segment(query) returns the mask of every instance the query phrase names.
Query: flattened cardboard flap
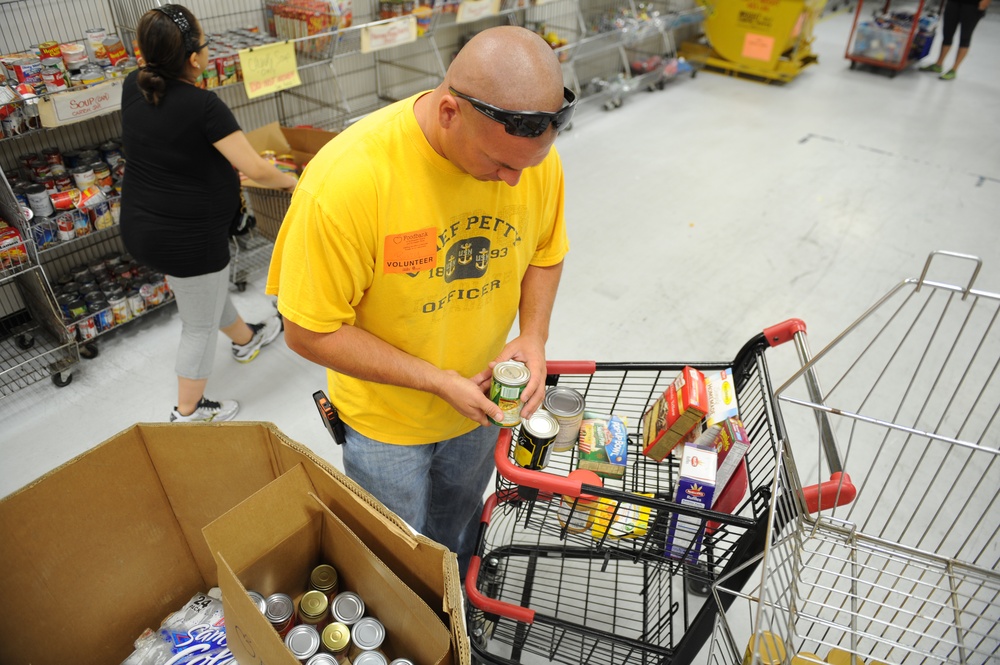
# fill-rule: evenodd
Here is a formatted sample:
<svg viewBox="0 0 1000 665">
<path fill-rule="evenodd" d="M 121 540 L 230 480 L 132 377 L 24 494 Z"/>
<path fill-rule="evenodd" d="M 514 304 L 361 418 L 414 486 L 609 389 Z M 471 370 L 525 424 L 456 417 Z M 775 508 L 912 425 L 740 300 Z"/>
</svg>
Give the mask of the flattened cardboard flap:
<svg viewBox="0 0 1000 665">
<path fill-rule="evenodd" d="M 222 590 L 230 648 L 239 662 L 293 665 L 297 662 L 246 594 L 248 587 L 265 595 L 280 591 L 296 597 L 305 591 L 309 573 L 314 566 L 322 562 L 330 563 L 340 572 L 340 589 L 357 592 L 366 602 L 366 615 L 378 618 L 387 629 L 383 650 L 391 657 L 408 657 L 422 665 L 436 665 L 446 660 L 450 643 L 449 633 L 437 615 L 354 535 L 337 516 L 317 498 L 305 470 L 298 465 L 207 526 L 203 533 L 218 563 L 219 586 Z"/>
</svg>

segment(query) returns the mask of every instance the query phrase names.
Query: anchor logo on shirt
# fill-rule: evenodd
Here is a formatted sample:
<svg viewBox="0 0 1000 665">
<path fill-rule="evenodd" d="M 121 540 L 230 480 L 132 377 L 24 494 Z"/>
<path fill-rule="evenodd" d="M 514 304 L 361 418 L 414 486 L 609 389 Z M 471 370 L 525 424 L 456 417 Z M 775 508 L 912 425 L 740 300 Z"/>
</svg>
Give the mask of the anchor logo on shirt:
<svg viewBox="0 0 1000 665">
<path fill-rule="evenodd" d="M 456 280 L 481 278 L 486 274 L 490 259 L 490 251 L 491 243 L 489 238 L 483 237 L 474 237 L 452 246 L 447 253 L 445 261 L 445 281 L 450 282 Z"/>
</svg>

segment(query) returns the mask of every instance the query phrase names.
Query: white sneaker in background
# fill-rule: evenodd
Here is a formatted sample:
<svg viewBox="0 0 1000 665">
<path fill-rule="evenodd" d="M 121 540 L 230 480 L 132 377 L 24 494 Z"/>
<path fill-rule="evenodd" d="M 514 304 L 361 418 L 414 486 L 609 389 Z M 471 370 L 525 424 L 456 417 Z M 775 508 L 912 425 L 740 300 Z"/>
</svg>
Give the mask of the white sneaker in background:
<svg viewBox="0 0 1000 665">
<path fill-rule="evenodd" d="M 175 406 L 170 415 L 170 422 L 220 422 L 232 420 L 236 415 L 239 409 L 239 404 L 234 400 L 215 401 L 202 397 L 193 413 L 186 416 L 180 414 Z"/>
<path fill-rule="evenodd" d="M 247 363 L 253 360 L 258 354 L 261 348 L 274 341 L 283 329 L 283 321 L 279 313 L 261 323 L 255 324 L 248 324 L 253 333 L 251 340 L 243 345 L 232 343 L 232 352 L 236 361 L 243 363 Z"/>
</svg>

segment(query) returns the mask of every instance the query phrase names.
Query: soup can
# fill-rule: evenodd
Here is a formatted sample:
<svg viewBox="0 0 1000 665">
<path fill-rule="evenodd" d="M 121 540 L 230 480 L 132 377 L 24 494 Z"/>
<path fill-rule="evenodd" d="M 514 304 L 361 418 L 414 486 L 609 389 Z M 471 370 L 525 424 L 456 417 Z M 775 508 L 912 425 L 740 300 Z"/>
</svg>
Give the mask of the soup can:
<svg viewBox="0 0 1000 665">
<path fill-rule="evenodd" d="M 557 452 L 567 451 L 573 449 L 577 443 L 582 422 L 585 405 L 585 401 L 582 395 L 574 389 L 560 386 L 553 386 L 548 389 L 542 407 L 555 418 L 559 426 L 559 431 L 553 443 L 553 450 Z"/>
<path fill-rule="evenodd" d="M 385 628 L 379 620 L 371 617 L 366 617 L 359 620 L 351 629 L 351 648 L 348 656 L 353 660 L 363 652 L 379 650 L 385 638 Z"/>
<path fill-rule="evenodd" d="M 339 622 L 332 622 L 323 631 L 321 637 L 322 649 L 339 660 L 341 660 L 346 657 L 351 643 L 351 632 L 348 626 Z"/>
<path fill-rule="evenodd" d="M 559 424 L 552 415 L 541 409 L 533 414 L 529 419 L 523 421 L 518 436 L 514 451 L 514 461 L 523 468 L 537 470 L 544 469 L 548 464 L 552 448 L 552 444 L 559 430 Z"/>
<path fill-rule="evenodd" d="M 45 217 L 35 218 L 32 228 L 32 236 L 35 244 L 38 249 L 45 249 L 57 242 L 58 238 L 58 228 L 55 222 L 51 218 Z"/>
<path fill-rule="evenodd" d="M 314 626 L 306 624 L 304 625 L 297 625 L 289 630 L 284 639 L 286 646 L 297 659 L 301 661 L 306 661 L 317 653 L 320 643 L 320 639 L 319 634 Z"/>
<path fill-rule="evenodd" d="M 267 597 L 266 602 L 265 616 L 269 622 L 279 635 L 284 638 L 287 634 L 294 624 L 295 608 L 294 602 L 291 597 L 286 594 L 280 593 L 274 593 Z"/>
<path fill-rule="evenodd" d="M 66 212 L 62 213 L 55 217 L 57 228 L 58 237 L 59 241 L 66 242 L 76 238 L 75 221 L 75 217 L 72 212 Z"/>
<path fill-rule="evenodd" d="M 310 584 L 311 588 L 324 594 L 330 599 L 336 596 L 339 590 L 339 577 L 335 568 L 328 564 L 321 564 L 313 569 L 310 576 Z"/>
<path fill-rule="evenodd" d="M 77 189 L 82 191 L 94 185 L 96 181 L 96 177 L 91 165 L 87 164 L 77 166 L 70 169 L 69 173 L 73 178 Z"/>
<path fill-rule="evenodd" d="M 305 665 L 339 665 L 340 661 L 334 656 L 332 654 L 320 652 L 316 654 L 307 661 Z"/>
<path fill-rule="evenodd" d="M 299 599 L 298 618 L 299 623 L 311 625 L 320 633 L 328 623 L 328 613 L 329 601 L 326 595 L 320 591 L 309 590 Z"/>
<path fill-rule="evenodd" d="M 258 609 L 262 614 L 266 613 L 267 604 L 265 599 L 262 594 L 252 590 L 248 590 L 247 593 Z"/>
<path fill-rule="evenodd" d="M 55 212 L 47 190 L 43 184 L 34 183 L 28 186 L 25 191 L 29 206 L 35 216 L 42 217 L 46 217 L 50 216 Z"/>
<path fill-rule="evenodd" d="M 388 660 L 383 654 L 378 651 L 366 651 L 359 654 L 356 658 L 352 659 L 352 665 L 388 665 Z"/>
<path fill-rule="evenodd" d="M 363 600 L 355 593 L 347 591 L 338 594 L 330 605 L 330 611 L 332 620 L 343 624 L 350 627 L 356 623 L 364 616 L 365 610 L 365 605 Z"/>
<path fill-rule="evenodd" d="M 524 389 L 530 378 L 530 372 L 525 364 L 517 361 L 505 361 L 494 365 L 489 398 L 500 407 L 504 414 L 502 420 L 498 421 L 490 417 L 490 421 L 502 427 L 514 427 L 521 423 L 520 411 L 523 405 L 521 398 Z"/>
</svg>

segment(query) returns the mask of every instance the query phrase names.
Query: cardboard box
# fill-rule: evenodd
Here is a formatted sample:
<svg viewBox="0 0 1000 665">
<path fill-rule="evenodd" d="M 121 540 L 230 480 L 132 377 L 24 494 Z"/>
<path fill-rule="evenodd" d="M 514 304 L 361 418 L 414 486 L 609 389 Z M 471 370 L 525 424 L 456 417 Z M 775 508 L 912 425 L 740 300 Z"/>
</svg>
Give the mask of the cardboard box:
<svg viewBox="0 0 1000 665">
<path fill-rule="evenodd" d="M 303 467 L 298 465 L 204 528 L 204 535 L 217 562 L 230 650 L 239 662 L 296 665 L 297 661 L 245 591 L 254 590 L 266 596 L 279 591 L 296 598 L 308 589 L 309 573 L 319 563 L 331 563 L 338 571 L 340 590 L 356 592 L 365 601 L 365 615 L 379 619 L 385 627 L 385 639 L 380 649 L 391 658 L 406 657 L 420 664 L 437 665 L 443 662 L 449 650 L 449 632 L 434 612 L 375 556 L 319 498 Z"/>
<path fill-rule="evenodd" d="M 708 409 L 708 398 L 704 375 L 699 371 L 690 367 L 684 367 L 674 381 L 643 416 L 643 453 L 656 461 L 662 461 L 704 418 Z"/>
<path fill-rule="evenodd" d="M 443 663 L 468 664 L 470 660 L 456 557 L 443 547 L 413 532 L 398 518 L 348 478 L 268 423 L 238 422 L 206 425 L 146 424 L 133 426 L 0 501 L 0 532 L 5 536 L 0 552 L 0 594 L 4 599 L 8 619 L 0 623 L 0 663 L 115 665 L 132 653 L 132 641 L 194 596 L 218 584 L 217 566 L 201 529 L 300 463 L 318 498 L 408 587 L 413 590 L 450 629 L 450 647 Z"/>
<path fill-rule="evenodd" d="M 748 451 L 751 443 L 740 418 L 731 418 L 714 427 L 716 431 L 712 438 L 712 444 L 717 452 L 716 495 L 713 499 L 712 505 L 728 484 Z"/>
<path fill-rule="evenodd" d="M 711 427 L 731 418 L 738 417 L 739 413 L 735 385 L 731 367 L 724 370 L 705 374 L 706 391 L 708 402 L 708 410 L 705 421 L 705 427 Z"/>
<path fill-rule="evenodd" d="M 618 416 L 597 414 L 585 412 L 581 425 L 578 442 L 578 468 L 592 471 L 601 477 L 619 479 L 623 477 L 628 463 L 628 445 L 627 422 Z"/>
<path fill-rule="evenodd" d="M 717 454 L 714 445 L 706 445 L 700 437 L 696 442 L 684 444 L 679 471 L 679 479 L 675 498 L 677 503 L 699 509 L 710 509 L 716 485 Z M 689 563 L 696 563 L 700 552 L 705 526 L 705 521 L 696 517 L 678 514 L 673 514 L 670 519 L 670 524 L 667 536 L 665 552 L 668 557 L 682 560 Z"/>
<path fill-rule="evenodd" d="M 318 129 L 281 127 L 279 123 L 275 122 L 246 133 L 247 138 L 258 153 L 268 150 L 274 151 L 277 156 L 288 154 L 292 155 L 299 174 L 305 165 L 336 133 Z M 290 203 L 291 194 L 283 190 L 264 187 L 252 180 L 248 179 L 243 181 L 249 205 L 257 220 L 257 233 L 274 242 Z"/>
</svg>

